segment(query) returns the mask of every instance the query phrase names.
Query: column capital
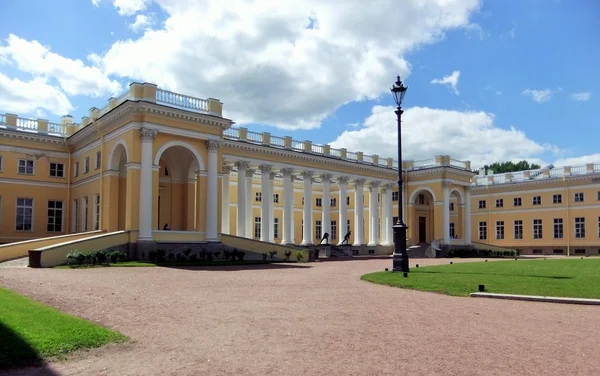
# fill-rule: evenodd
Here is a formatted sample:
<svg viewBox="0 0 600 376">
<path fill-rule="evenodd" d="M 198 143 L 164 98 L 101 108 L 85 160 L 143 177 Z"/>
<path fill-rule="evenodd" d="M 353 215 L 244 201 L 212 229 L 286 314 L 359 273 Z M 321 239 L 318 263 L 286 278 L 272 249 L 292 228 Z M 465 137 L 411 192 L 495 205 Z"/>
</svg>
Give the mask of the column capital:
<svg viewBox="0 0 600 376">
<path fill-rule="evenodd" d="M 253 177 L 254 174 L 256 170 L 254 169 L 246 169 L 245 175 L 247 176 L 245 177 Z"/>
<path fill-rule="evenodd" d="M 275 176 L 276 178 L 277 173 L 275 172 L 270 172 L 269 175 L 269 180 L 274 180 Z"/>
<path fill-rule="evenodd" d="M 442 183 L 442 187 L 445 189 L 449 188 L 453 185 L 452 184 L 450 181 L 446 180 L 445 179 Z"/>
<path fill-rule="evenodd" d="M 366 181 L 367 180 L 363 178 L 359 178 L 354 180 L 354 184 L 355 188 L 359 187 L 363 187 Z"/>
<path fill-rule="evenodd" d="M 147 128 L 141 128 L 140 131 L 140 139 L 144 142 L 152 142 L 153 140 L 156 136 L 158 132 L 154 130 Z"/>
<path fill-rule="evenodd" d="M 469 185 L 464 187 L 465 192 L 470 193 L 472 190 L 472 186 Z"/>
<path fill-rule="evenodd" d="M 312 182 L 312 178 L 314 174 L 314 172 L 312 171 L 303 171 L 302 170 L 301 175 L 304 179 L 311 179 L 311 183 Z"/>
<path fill-rule="evenodd" d="M 246 161 L 237 161 L 236 160 L 235 165 L 238 169 L 248 169 L 249 167 L 249 163 Z"/>
<path fill-rule="evenodd" d="M 393 190 L 397 184 L 391 183 L 387 183 L 382 185 L 382 187 L 385 189 L 389 189 Z"/>
<path fill-rule="evenodd" d="M 377 190 L 381 183 L 380 181 L 371 181 L 368 185 L 369 190 L 371 191 L 373 190 Z"/>
<path fill-rule="evenodd" d="M 216 140 L 206 140 L 206 145 L 209 152 L 217 152 L 220 146 L 221 142 Z"/>
<path fill-rule="evenodd" d="M 337 182 L 340 186 L 340 184 L 346 185 L 348 183 L 349 179 L 349 177 L 345 176 L 341 176 L 337 178 Z"/>
<path fill-rule="evenodd" d="M 285 176 L 283 177 L 290 176 L 293 174 L 294 170 L 293 168 L 283 168 L 279 171 Z"/>
<path fill-rule="evenodd" d="M 259 166 L 259 170 L 263 173 L 270 173 L 272 170 L 273 166 L 271 165 L 266 164 L 262 164 Z"/>
<path fill-rule="evenodd" d="M 232 170 L 232 166 L 227 165 L 223 165 L 222 168 L 222 172 L 223 174 L 227 174 L 228 175 Z"/>
<path fill-rule="evenodd" d="M 323 182 L 327 182 L 330 183 L 333 176 L 332 174 L 326 173 L 324 174 L 322 174 L 321 177 Z"/>
</svg>

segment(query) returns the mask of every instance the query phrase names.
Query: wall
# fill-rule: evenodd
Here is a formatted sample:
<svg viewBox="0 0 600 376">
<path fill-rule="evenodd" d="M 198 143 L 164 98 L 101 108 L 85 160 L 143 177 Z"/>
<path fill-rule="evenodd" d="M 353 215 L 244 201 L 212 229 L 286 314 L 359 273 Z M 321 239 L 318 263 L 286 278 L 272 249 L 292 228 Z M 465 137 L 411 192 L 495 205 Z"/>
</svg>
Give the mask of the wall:
<svg viewBox="0 0 600 376">
<path fill-rule="evenodd" d="M 97 235 L 102 233 L 102 231 L 94 231 L 90 232 L 42 238 L 0 245 L 0 262 L 1 262 L 17 258 L 26 257 L 30 249 L 45 247 L 62 242 L 81 239 Z"/>
</svg>

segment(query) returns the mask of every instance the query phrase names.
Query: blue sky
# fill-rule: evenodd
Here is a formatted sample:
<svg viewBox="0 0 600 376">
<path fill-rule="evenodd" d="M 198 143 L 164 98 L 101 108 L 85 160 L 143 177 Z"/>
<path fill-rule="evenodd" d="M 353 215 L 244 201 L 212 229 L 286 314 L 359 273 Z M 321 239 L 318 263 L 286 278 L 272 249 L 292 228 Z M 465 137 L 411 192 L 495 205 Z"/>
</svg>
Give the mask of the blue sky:
<svg viewBox="0 0 600 376">
<path fill-rule="evenodd" d="M 237 18 L 219 8 L 218 2 L 194 5 L 184 0 L 64 0 L 52 2 L 39 0 L 9 0 L 0 3 L 3 20 L 0 31 L 0 112 L 13 112 L 25 117 L 43 117 L 57 122 L 63 108 L 79 120 L 91 106 L 103 107 L 113 91 L 124 90 L 131 81 L 149 81 L 176 92 L 203 97 L 219 97 L 232 120 L 257 132 L 268 131 L 275 134 L 386 156 L 394 156 L 394 116 L 388 88 L 400 73 L 409 87 L 405 102 L 406 158 L 425 159 L 437 154 L 447 154 L 482 164 L 502 160 L 526 158 L 535 162 L 569 164 L 599 161 L 598 137 L 600 65 L 600 3 L 593 0 L 542 0 L 496 1 L 458 0 L 450 8 L 434 5 L 431 11 L 420 10 L 410 1 L 374 1 L 371 9 L 335 13 L 322 4 L 290 1 L 290 9 L 270 9 L 250 14 L 241 7 Z M 404 13 L 416 15 L 405 22 L 388 22 L 387 16 Z M 314 36 L 297 22 L 314 18 Z M 453 75 L 457 75 L 457 85 L 431 83 Z M 294 48 L 281 47 L 282 34 L 294 39 Z M 10 89 L 17 83 L 21 92 Z M 299 47 L 304 40 L 310 48 Z"/>
</svg>

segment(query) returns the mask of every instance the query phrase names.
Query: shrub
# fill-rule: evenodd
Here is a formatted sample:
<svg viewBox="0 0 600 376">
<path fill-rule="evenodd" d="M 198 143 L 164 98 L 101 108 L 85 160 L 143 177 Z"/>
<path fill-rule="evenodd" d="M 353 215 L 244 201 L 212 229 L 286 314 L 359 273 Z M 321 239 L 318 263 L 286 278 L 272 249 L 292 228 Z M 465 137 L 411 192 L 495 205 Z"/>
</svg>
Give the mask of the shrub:
<svg viewBox="0 0 600 376">
<path fill-rule="evenodd" d="M 304 257 L 302 251 L 298 251 L 296 254 L 296 258 L 298 262 L 302 261 Z"/>
<path fill-rule="evenodd" d="M 149 260 L 150 262 L 154 262 L 157 261 L 157 252 L 155 251 L 149 251 Z M 142 257 L 143 259 L 143 256 Z"/>
<path fill-rule="evenodd" d="M 266 260 L 268 255 L 266 254 L 268 253 L 262 253 L 262 259 L 263 261 Z"/>
<path fill-rule="evenodd" d="M 183 253 L 185 256 L 185 257 L 189 259 L 190 253 L 191 255 L 192 250 L 188 248 L 189 249 L 184 250 Z"/>
<path fill-rule="evenodd" d="M 187 260 L 187 259 L 183 253 L 177 253 L 175 256 L 175 257 L 178 262 L 182 262 Z"/>
<path fill-rule="evenodd" d="M 67 254 L 66 259 L 68 265 L 82 265 L 84 264 L 86 259 L 86 255 L 81 252 L 77 250 L 73 250 Z"/>
<path fill-rule="evenodd" d="M 175 254 L 173 252 L 169 252 L 168 257 L 167 256 L 168 261 L 174 261 L 175 259 Z"/>
<path fill-rule="evenodd" d="M 163 262 L 165 261 L 166 251 L 163 249 L 158 249 L 156 252 L 156 261 L 159 262 Z"/>
<path fill-rule="evenodd" d="M 285 252 L 284 255 L 286 261 L 289 261 L 292 253 L 289 249 L 288 251 Z"/>
<path fill-rule="evenodd" d="M 275 258 L 273 257 L 277 255 L 277 251 L 270 251 L 269 254 L 271 259 Z"/>
</svg>

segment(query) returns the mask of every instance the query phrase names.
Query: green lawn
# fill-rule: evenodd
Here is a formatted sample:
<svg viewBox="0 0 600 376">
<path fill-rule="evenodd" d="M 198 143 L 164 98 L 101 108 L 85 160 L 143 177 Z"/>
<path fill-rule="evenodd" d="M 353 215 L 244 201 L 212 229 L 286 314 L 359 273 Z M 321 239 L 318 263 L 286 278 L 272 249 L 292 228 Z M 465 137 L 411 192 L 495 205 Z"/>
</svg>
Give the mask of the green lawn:
<svg viewBox="0 0 600 376">
<path fill-rule="evenodd" d="M 528 295 L 587 298 L 600 298 L 600 259 L 573 259 L 543 260 L 519 260 L 449 264 L 416 268 L 411 268 L 408 278 L 404 278 L 402 273 L 379 272 L 363 275 L 361 279 L 375 283 L 410 289 L 435 292 L 458 296 L 467 296 L 473 292 L 477 292 L 479 284 L 485 284 L 485 292 Z"/>
<path fill-rule="evenodd" d="M 0 288 L 0 369 L 15 366 L 21 366 L 39 363 L 44 358 L 61 356 L 76 349 L 99 347 L 110 342 L 121 342 L 127 340 L 125 336 L 74 316 L 68 315 L 50 307 L 6 289 Z"/>
</svg>

